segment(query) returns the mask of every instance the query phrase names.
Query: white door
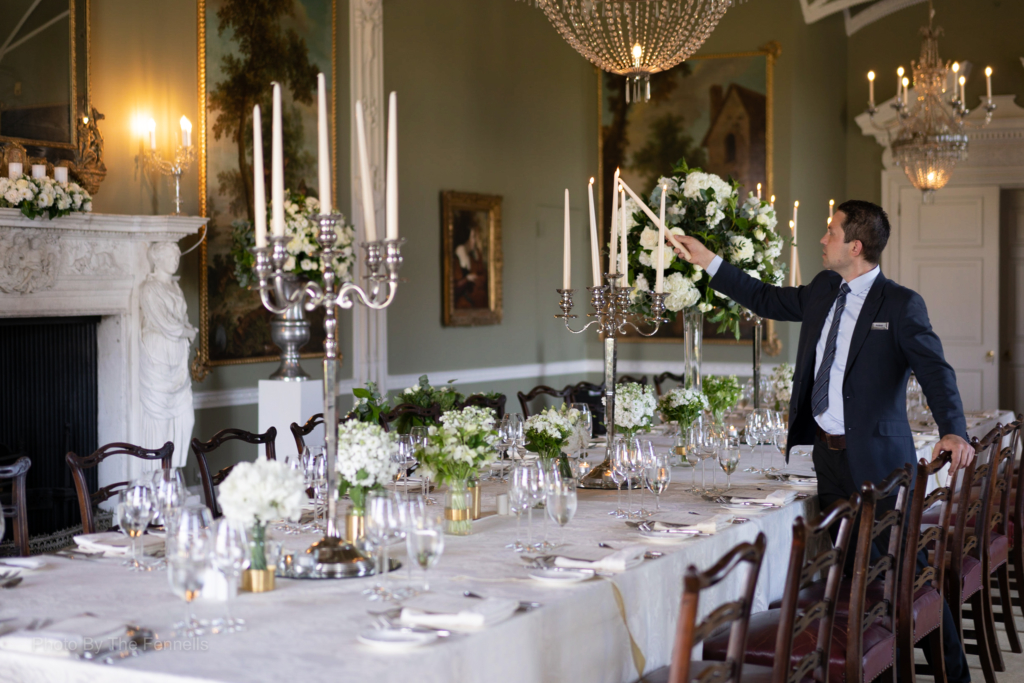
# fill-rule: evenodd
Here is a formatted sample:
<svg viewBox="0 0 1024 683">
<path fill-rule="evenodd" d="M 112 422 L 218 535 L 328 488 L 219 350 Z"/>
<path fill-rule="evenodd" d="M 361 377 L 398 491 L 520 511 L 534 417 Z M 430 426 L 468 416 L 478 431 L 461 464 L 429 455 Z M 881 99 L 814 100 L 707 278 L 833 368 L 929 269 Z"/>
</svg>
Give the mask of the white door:
<svg viewBox="0 0 1024 683">
<path fill-rule="evenodd" d="M 1024 189 L 1012 189 L 1001 192 L 1002 254 L 1000 277 L 1001 281 L 1001 304 L 1003 314 L 1001 324 L 1001 368 L 1000 407 L 1016 411 L 1024 408 Z"/>
<path fill-rule="evenodd" d="M 997 360 L 999 336 L 999 187 L 973 187 L 948 187 L 935 193 L 933 204 L 923 204 L 921 192 L 912 188 L 900 189 L 899 242 L 899 282 L 921 294 L 926 303 L 933 328 L 941 340 L 946 358 L 955 370 L 965 411 L 998 409 L 999 381 Z"/>
</svg>

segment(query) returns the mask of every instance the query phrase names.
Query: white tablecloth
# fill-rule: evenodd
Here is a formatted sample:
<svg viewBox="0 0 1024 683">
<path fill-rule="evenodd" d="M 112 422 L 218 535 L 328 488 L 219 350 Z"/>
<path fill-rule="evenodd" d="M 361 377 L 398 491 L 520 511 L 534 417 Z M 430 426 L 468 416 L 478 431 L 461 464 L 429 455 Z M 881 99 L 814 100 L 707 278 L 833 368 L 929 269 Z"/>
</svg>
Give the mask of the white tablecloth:
<svg viewBox="0 0 1024 683">
<path fill-rule="evenodd" d="M 610 579 L 600 578 L 570 587 L 545 587 L 529 579 L 519 557 L 503 547 L 515 537 L 515 518 L 492 516 L 477 522 L 470 537 L 448 537 L 441 563 L 431 571 L 431 590 L 458 593 L 462 591 L 541 602 L 544 606 L 472 635 L 458 635 L 406 654 L 381 654 L 356 643 L 356 634 L 371 623 L 366 610 L 381 610 L 380 603 L 369 602 L 361 592 L 376 579 L 309 581 L 280 579 L 275 592 L 240 595 L 234 611 L 249 622 L 247 632 L 206 636 L 190 641 L 173 640 L 172 647 L 109 665 L 0 652 L 0 681 L 15 683 L 86 681 L 281 683 L 285 681 L 414 681 L 418 683 L 567 681 L 574 680 L 615 683 L 638 678 L 625 624 L 643 653 L 647 672 L 669 662 L 681 595 L 681 577 L 689 564 L 705 569 L 730 548 L 765 531 L 770 545 L 759 582 L 756 610 L 782 594 L 794 518 L 817 511 L 813 495 L 779 510 L 751 516 L 751 522 L 731 526 L 716 536 L 672 544 L 649 544 L 666 555 Z M 47 567 L 29 576 L 15 589 L 0 591 L 0 621 L 13 616 L 61 619 L 88 612 L 153 628 L 163 637 L 184 612 L 183 603 L 170 592 L 164 572 L 133 573 L 119 566 L 119 560 L 72 560 L 51 556 Z M 640 540 L 635 530 L 606 514 L 615 507 L 615 491 L 579 491 L 579 511 L 566 530 L 566 539 L 576 543 L 621 545 Z M 689 468 L 675 468 L 670 489 L 662 498 L 662 508 L 722 511 L 681 489 L 691 481 Z M 766 495 L 780 486 L 761 477 L 737 472 L 733 486 L 762 487 Z M 733 595 L 741 582 L 728 582 L 706 598 L 704 610 Z M 490 482 L 484 488 L 484 511 L 494 510 L 494 495 L 504 487 Z M 297 550 L 308 545 L 312 537 L 283 535 L 287 547 Z M 627 616 L 624 622 L 613 593 L 613 584 L 621 592 Z M 793 469 L 810 470 L 810 459 L 794 458 Z M 745 447 L 740 469 L 753 462 Z M 560 540 L 560 531 L 551 525 L 550 539 Z M 994 419 L 971 431 L 990 429 Z M 405 568 L 391 576 L 404 581 Z M 398 558 L 404 561 L 404 549 L 395 548 Z M 203 608 L 219 615 L 214 603 Z"/>
</svg>

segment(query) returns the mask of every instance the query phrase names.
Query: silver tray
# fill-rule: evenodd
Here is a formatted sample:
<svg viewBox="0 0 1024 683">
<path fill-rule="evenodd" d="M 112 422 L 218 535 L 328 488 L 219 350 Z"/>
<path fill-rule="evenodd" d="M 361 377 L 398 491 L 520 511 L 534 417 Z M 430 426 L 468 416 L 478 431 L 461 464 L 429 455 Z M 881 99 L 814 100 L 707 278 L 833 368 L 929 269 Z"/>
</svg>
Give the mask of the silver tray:
<svg viewBox="0 0 1024 683">
<path fill-rule="evenodd" d="M 282 578 L 308 580 L 344 579 L 353 578 L 364 578 L 376 574 L 373 571 L 363 575 L 352 575 L 326 574 L 319 570 L 314 568 L 311 572 L 303 570 L 293 563 L 289 563 L 284 570 L 280 565 L 276 570 L 275 577 Z M 389 564 L 388 572 L 392 572 L 402 567 L 402 563 L 395 559 L 389 558 Z"/>
</svg>

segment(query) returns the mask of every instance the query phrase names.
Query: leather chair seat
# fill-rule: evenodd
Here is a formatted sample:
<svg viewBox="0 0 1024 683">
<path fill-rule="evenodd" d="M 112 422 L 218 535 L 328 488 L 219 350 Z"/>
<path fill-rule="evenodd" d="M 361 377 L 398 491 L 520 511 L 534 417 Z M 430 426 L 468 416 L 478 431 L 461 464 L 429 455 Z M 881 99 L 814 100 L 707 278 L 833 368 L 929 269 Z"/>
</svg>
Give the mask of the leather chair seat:
<svg viewBox="0 0 1024 683">
<path fill-rule="evenodd" d="M 771 667 L 776 657 L 776 640 L 780 622 L 780 609 L 771 609 L 751 615 L 745 658 L 745 663 Z M 863 634 L 864 653 L 863 658 L 864 683 L 869 683 L 894 664 L 896 639 L 894 634 L 876 623 L 868 627 Z M 837 616 L 834 623 L 829 666 L 829 680 L 838 683 L 843 683 L 845 676 L 848 623 L 846 616 Z M 805 655 L 816 649 L 818 627 L 816 623 L 794 639 L 791 663 L 795 664 Z M 703 655 L 706 660 L 724 661 L 728 644 L 729 630 L 723 630 L 704 641 Z"/>
<path fill-rule="evenodd" d="M 742 683 L 771 683 L 772 677 L 772 668 L 744 663 L 741 678 Z M 668 683 L 671 666 L 664 666 L 644 676 L 638 683 Z M 693 661 L 690 668 L 691 678 L 696 678 L 708 667 L 719 662 L 699 661 Z"/>
<path fill-rule="evenodd" d="M 990 569 L 994 571 L 1008 560 L 1010 544 L 1009 539 L 1007 536 L 993 532 L 989 549 Z"/>
<path fill-rule="evenodd" d="M 962 600 L 965 601 L 982 587 L 982 565 L 980 560 L 968 555 L 963 558 L 962 579 Z M 946 574 L 947 578 L 951 576 L 949 572 L 950 555 L 947 552 L 947 565 Z"/>
</svg>

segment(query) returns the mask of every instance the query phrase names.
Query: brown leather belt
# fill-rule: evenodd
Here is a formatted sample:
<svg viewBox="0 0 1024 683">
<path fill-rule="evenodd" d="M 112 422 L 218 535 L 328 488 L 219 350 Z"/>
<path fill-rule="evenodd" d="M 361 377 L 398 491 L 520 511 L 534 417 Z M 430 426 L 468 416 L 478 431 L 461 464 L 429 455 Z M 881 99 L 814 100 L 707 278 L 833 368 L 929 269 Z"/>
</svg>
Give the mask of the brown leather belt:
<svg viewBox="0 0 1024 683">
<path fill-rule="evenodd" d="M 832 435 L 827 433 L 819 426 L 817 426 L 817 437 L 831 450 L 846 450 L 846 442 L 845 435 Z"/>
</svg>

